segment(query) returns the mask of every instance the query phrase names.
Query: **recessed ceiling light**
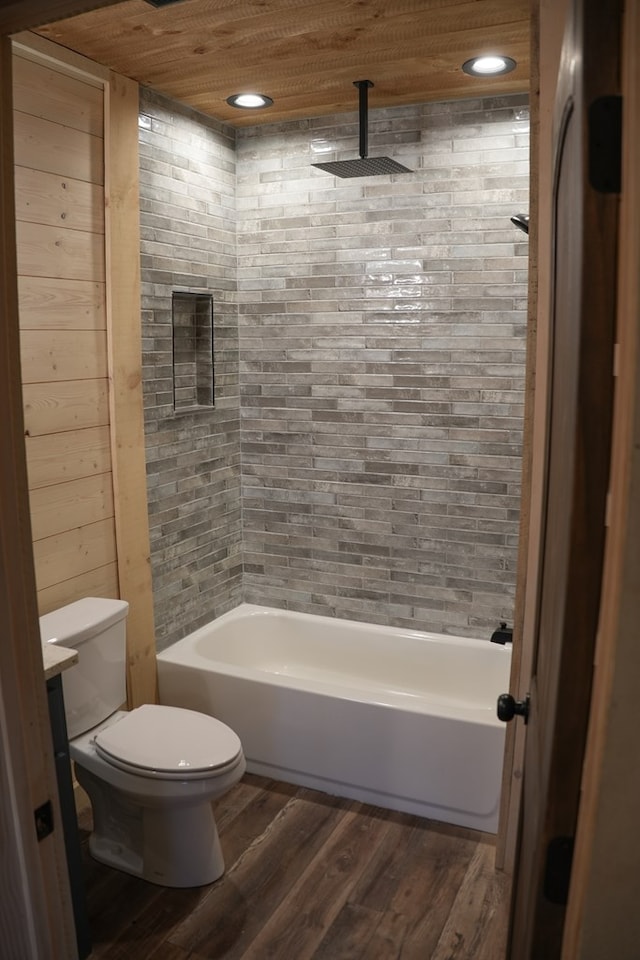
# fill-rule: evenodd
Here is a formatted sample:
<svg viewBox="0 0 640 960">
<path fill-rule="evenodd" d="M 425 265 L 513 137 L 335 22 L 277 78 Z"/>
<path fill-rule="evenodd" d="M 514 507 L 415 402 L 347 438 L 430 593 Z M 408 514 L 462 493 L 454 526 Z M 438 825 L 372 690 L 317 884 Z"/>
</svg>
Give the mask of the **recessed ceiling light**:
<svg viewBox="0 0 640 960">
<path fill-rule="evenodd" d="M 269 106 L 273 104 L 273 100 L 269 97 L 265 95 L 253 93 L 234 94 L 225 100 L 231 106 L 243 109 L 257 109 Z"/>
<path fill-rule="evenodd" d="M 512 71 L 516 66 L 516 61 L 509 57 L 492 55 L 477 57 L 467 60 L 462 66 L 462 70 L 467 74 L 473 76 L 498 76 Z"/>
</svg>

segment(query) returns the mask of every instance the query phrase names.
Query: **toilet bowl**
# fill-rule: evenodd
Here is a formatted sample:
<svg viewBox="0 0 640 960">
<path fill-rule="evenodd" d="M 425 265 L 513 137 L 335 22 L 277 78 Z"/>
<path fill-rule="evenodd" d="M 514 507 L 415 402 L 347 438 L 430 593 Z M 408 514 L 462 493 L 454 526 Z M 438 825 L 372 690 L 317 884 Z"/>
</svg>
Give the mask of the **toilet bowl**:
<svg viewBox="0 0 640 960">
<path fill-rule="evenodd" d="M 87 598 L 40 618 L 42 640 L 78 648 L 79 662 L 62 677 L 71 757 L 75 764 L 76 778 L 88 795 L 93 809 L 93 829 L 88 845 L 94 859 L 154 883 L 174 887 L 199 886 L 213 882 L 224 873 L 224 863 L 211 802 L 239 781 L 246 768 L 240 739 L 228 726 L 209 716 L 181 708 L 148 704 L 128 712 L 118 708 L 124 698 L 125 619 L 128 605 L 121 601 Z"/>
<path fill-rule="evenodd" d="M 113 867 L 165 886 L 188 887 L 211 883 L 224 873 L 224 863 L 211 801 L 224 793 L 240 779 L 246 767 L 239 739 L 228 727 L 213 718 L 191 711 L 156 705 L 145 705 L 131 712 L 119 711 L 101 726 L 70 741 L 70 753 L 75 765 L 77 779 L 92 801 L 94 824 L 88 847 L 94 858 Z"/>
</svg>

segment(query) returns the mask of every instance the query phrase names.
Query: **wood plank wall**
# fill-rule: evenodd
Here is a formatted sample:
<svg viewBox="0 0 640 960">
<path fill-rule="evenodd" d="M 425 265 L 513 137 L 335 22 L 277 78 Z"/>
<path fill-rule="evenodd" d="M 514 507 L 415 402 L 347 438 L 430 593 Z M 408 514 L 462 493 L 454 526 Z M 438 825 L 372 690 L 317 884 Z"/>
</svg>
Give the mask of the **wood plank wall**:
<svg viewBox="0 0 640 960">
<path fill-rule="evenodd" d="M 41 614 L 86 595 L 119 596 L 109 420 L 109 383 L 105 283 L 104 88 L 19 55 L 14 57 L 15 169 L 19 301 L 25 429 L 38 601 Z"/>
<path fill-rule="evenodd" d="M 73 960 L 77 955 L 62 831 L 54 827 L 61 823 L 36 612 L 36 595 L 30 535 L 19 359 L 18 301 L 16 274 L 14 185 L 13 181 L 13 122 L 11 96 L 11 47 L 8 39 L 0 36 L 0 407 L 3 417 L 0 436 L 0 619 L 3 625 L 0 646 L 0 926 L 0 955 L 7 960 L 51 960 L 64 957 Z M 52 800 L 54 831 L 39 843 L 34 828 L 33 810 Z"/>
</svg>

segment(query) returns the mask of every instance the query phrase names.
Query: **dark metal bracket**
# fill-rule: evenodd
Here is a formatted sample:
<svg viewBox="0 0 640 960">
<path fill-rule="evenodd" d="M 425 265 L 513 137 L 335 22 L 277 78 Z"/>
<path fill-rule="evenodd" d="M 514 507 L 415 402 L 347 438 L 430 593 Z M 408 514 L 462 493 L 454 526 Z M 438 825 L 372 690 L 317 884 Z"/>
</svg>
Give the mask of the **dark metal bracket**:
<svg viewBox="0 0 640 960">
<path fill-rule="evenodd" d="M 588 112 L 588 152 L 589 182 L 596 191 L 608 194 L 621 192 L 622 144 L 622 97 L 617 95 L 599 97 L 590 104 Z"/>
</svg>

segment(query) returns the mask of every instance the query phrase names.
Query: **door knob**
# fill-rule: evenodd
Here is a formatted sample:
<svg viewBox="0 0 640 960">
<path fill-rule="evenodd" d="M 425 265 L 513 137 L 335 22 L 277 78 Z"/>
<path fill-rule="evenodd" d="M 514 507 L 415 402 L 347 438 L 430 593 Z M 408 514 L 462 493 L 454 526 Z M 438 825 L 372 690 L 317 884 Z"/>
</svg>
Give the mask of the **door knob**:
<svg viewBox="0 0 640 960">
<path fill-rule="evenodd" d="M 527 723 L 529 714 L 529 706 L 530 698 L 528 693 L 524 700 L 517 701 L 509 694 L 502 694 L 498 697 L 497 704 L 497 715 L 499 720 L 506 722 L 511 721 L 515 715 L 523 716 L 525 724 Z"/>
</svg>

